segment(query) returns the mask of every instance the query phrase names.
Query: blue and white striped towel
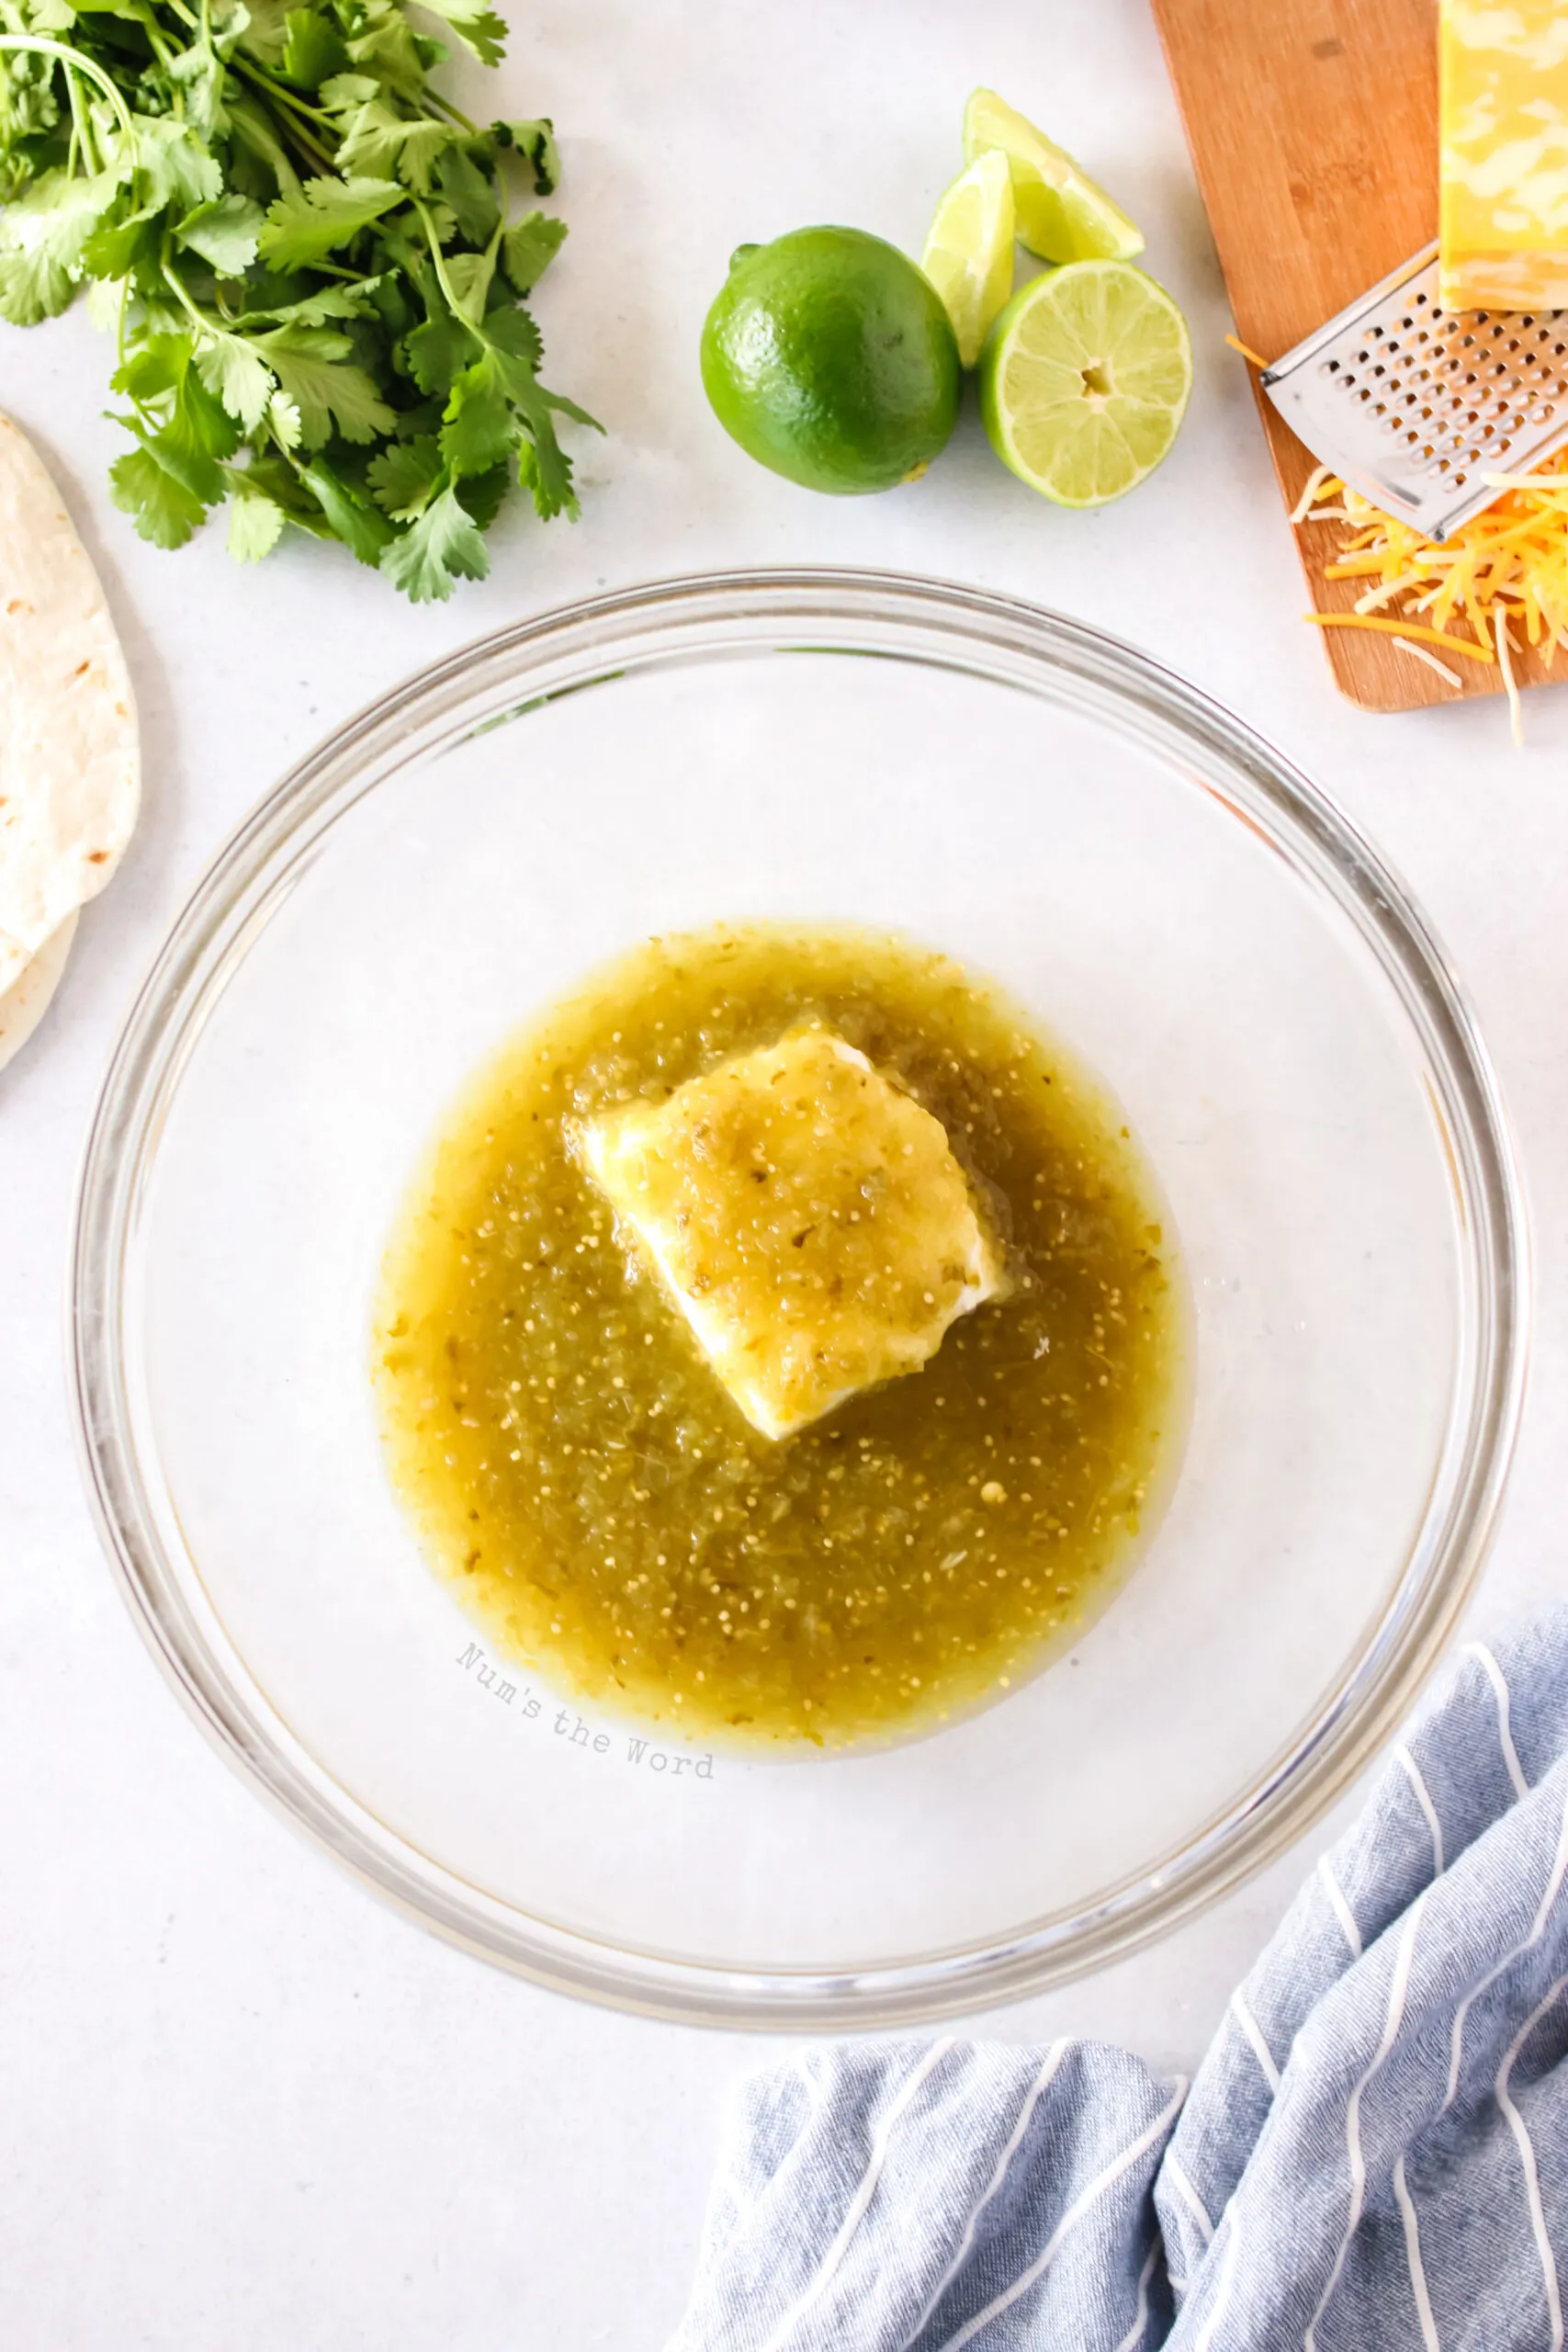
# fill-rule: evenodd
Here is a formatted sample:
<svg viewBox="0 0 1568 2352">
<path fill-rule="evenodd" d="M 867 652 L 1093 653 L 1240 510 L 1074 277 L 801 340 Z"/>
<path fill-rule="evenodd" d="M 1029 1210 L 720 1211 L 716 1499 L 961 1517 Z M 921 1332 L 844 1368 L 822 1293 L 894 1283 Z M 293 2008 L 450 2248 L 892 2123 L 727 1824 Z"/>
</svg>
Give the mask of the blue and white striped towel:
<svg viewBox="0 0 1568 2352">
<path fill-rule="evenodd" d="M 1068 2040 L 1043 2051 L 957 2041 L 821 2047 L 750 2085 L 712 2200 L 693 2304 L 669 2352 L 1562 2352 L 1568 2215 L 1568 1607 L 1461 1654 L 1380 1776 L 1357 1826 L 1321 1861 L 1231 2006 L 1189 2092 L 1114 2048 Z"/>
</svg>

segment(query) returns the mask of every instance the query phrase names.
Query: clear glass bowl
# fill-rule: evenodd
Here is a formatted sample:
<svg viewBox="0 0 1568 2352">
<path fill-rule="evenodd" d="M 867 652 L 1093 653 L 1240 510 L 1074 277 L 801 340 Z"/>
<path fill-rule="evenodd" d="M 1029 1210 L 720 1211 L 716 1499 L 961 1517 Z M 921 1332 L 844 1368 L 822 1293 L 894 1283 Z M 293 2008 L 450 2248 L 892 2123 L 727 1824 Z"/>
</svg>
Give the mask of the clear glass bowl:
<svg viewBox="0 0 1568 2352">
<path fill-rule="evenodd" d="M 260 1791 L 365 1881 L 450 1939 L 548 1984 L 656 2013 L 756 2027 L 872 2026 L 980 2007 L 1101 1964 L 1192 1914 L 1298 1836 L 1351 1780 L 1416 1693 L 1472 1589 L 1503 1484 L 1522 1389 L 1527 1299 L 1525 1218 L 1496 1086 L 1467 1008 L 1420 913 L 1346 819 L 1248 729 L 1147 660 L 1094 631 L 1004 597 L 919 581 L 824 570 L 733 574 L 653 585 L 520 624 L 435 666 L 331 736 L 254 812 L 197 888 L 124 1027 L 85 1155 L 73 1269 L 73 1373 L 85 1464 L 103 1537 L 147 1641 L 213 1739 Z M 371 1291 L 400 1195 L 444 1105 L 501 1037 L 587 968 L 650 933 L 749 916 L 840 919 L 907 931 L 993 974 L 1081 1053 L 1123 1102 L 1171 1199 L 1196 1310 L 1192 1433 L 1174 1501 L 1130 1584 L 1070 1655 L 986 1713 L 889 1751 L 783 1763 L 681 1751 L 590 1719 L 489 1650 L 423 1561 L 383 1473 L 367 1367 Z"/>
</svg>

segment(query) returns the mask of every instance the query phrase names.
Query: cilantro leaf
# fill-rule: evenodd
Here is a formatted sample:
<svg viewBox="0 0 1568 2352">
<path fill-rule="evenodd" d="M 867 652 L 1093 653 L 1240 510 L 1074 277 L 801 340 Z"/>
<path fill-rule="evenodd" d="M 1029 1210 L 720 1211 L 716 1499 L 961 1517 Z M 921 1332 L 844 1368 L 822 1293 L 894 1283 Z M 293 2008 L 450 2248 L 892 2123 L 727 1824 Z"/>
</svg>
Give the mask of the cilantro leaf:
<svg viewBox="0 0 1568 2352">
<path fill-rule="evenodd" d="M 291 453 L 300 446 L 303 434 L 301 413 L 296 401 L 282 389 L 272 394 L 267 405 L 266 421 L 271 436 L 284 451 Z"/>
<path fill-rule="evenodd" d="M 513 147 L 531 167 L 536 192 L 546 197 L 554 193 L 560 178 L 560 161 L 552 124 L 547 118 L 528 121 L 499 121 L 492 126 L 493 135 L 501 145 Z"/>
<path fill-rule="evenodd" d="M 459 500 L 482 532 L 488 530 L 493 523 L 511 486 L 511 468 L 503 463 L 483 474 L 464 478 L 456 485 Z"/>
<path fill-rule="evenodd" d="M 410 370 L 420 390 L 432 396 L 448 392 L 457 376 L 471 364 L 483 347 L 473 329 L 448 312 L 431 319 L 406 337 L 405 351 Z"/>
<path fill-rule="evenodd" d="M 393 520 L 410 521 L 423 511 L 443 472 L 441 447 L 434 435 L 422 435 L 401 443 L 392 444 L 371 461 L 367 474 L 374 499 Z"/>
<path fill-rule="evenodd" d="M 286 39 L 281 67 L 285 77 L 303 88 L 313 90 L 349 66 L 348 50 L 332 20 L 310 7 L 290 7 L 285 17 Z"/>
<path fill-rule="evenodd" d="M 477 166 L 461 144 L 448 146 L 435 160 L 433 176 L 442 198 L 450 209 L 457 232 L 474 246 L 487 245 L 500 221 L 500 209 L 493 182 Z"/>
<path fill-rule="evenodd" d="M 519 296 L 526 296 L 535 287 L 566 239 L 567 223 L 536 209 L 503 232 L 501 249 L 502 266 L 507 279 Z"/>
<path fill-rule="evenodd" d="M 239 563 L 257 562 L 273 550 L 288 519 L 284 508 L 264 492 L 251 485 L 243 472 L 230 474 L 231 499 L 227 547 L 228 554 Z"/>
<path fill-rule="evenodd" d="M 531 492 L 536 514 L 544 520 L 563 513 L 575 519 L 580 510 L 573 486 L 571 462 L 558 446 L 546 409 L 531 421 L 531 439 L 520 447 L 518 456 L 519 481 Z"/>
<path fill-rule="evenodd" d="M 204 383 L 248 435 L 255 432 L 263 423 L 276 380 L 254 345 L 238 334 L 214 332 L 198 344 L 194 354 L 195 365 Z"/>
<path fill-rule="evenodd" d="M 277 269 L 303 268 L 342 247 L 391 208 L 406 200 L 406 190 L 396 182 L 372 178 L 326 179 L 318 177 L 307 182 L 297 194 L 281 196 L 268 208 L 258 247 L 260 257 Z"/>
<path fill-rule="evenodd" d="M 526 310 L 519 306 L 498 311 L 488 317 L 484 324 L 485 338 L 491 346 L 506 354 L 529 371 L 536 371 L 542 358 L 542 344 L 536 325 Z"/>
<path fill-rule="evenodd" d="M 366 443 L 394 429 L 395 415 L 363 368 L 344 359 L 352 346 L 347 338 L 330 330 L 285 326 L 256 339 L 258 347 L 277 377 L 281 389 L 299 411 L 302 445 L 308 448 L 321 447 L 334 427 L 349 441 Z"/>
<path fill-rule="evenodd" d="M 264 216 L 260 207 L 243 195 L 231 194 L 195 207 L 174 229 L 175 241 L 209 261 L 216 271 L 226 277 L 239 277 L 256 256 Z"/>
<path fill-rule="evenodd" d="M 418 43 L 400 8 L 389 0 L 361 0 L 355 16 L 362 28 L 347 43 L 352 64 L 370 70 L 388 87 L 412 102 L 418 102 L 427 69 Z"/>
<path fill-rule="evenodd" d="M 216 503 L 224 495 L 224 479 L 220 462 L 234 453 L 240 438 L 234 423 L 194 373 L 186 373 L 178 389 L 167 424 L 155 433 L 139 435 L 144 449 L 204 507 Z"/>
<path fill-rule="evenodd" d="M 500 63 L 504 54 L 506 26 L 503 20 L 481 0 L 422 0 L 422 4 L 449 25 L 483 64 L 493 66 Z"/>
<path fill-rule="evenodd" d="M 346 173 L 388 175 L 394 173 L 420 195 L 431 193 L 431 171 L 435 159 L 461 135 L 457 128 L 443 122 L 402 117 L 380 98 L 362 103 L 348 120 L 337 152 L 338 166 Z"/>
<path fill-rule="evenodd" d="M 33 325 L 65 310 L 73 298 L 76 288 L 70 270 L 45 252 L 0 248 L 0 315 L 17 325 Z"/>
<path fill-rule="evenodd" d="M 381 92 L 381 86 L 376 76 L 357 74 L 349 71 L 336 74 L 321 85 L 318 95 L 322 105 L 333 111 L 344 111 L 378 101 Z"/>
<path fill-rule="evenodd" d="M 187 334 L 147 336 L 139 350 L 130 354 L 110 379 L 111 389 L 124 393 L 140 405 L 147 404 L 175 390 L 182 381 L 193 354 L 192 337 Z"/>
<path fill-rule="evenodd" d="M 404 532 L 392 539 L 380 555 L 379 568 L 412 602 L 445 601 L 452 593 L 456 578 L 482 579 L 489 570 L 488 555 L 480 531 L 448 483 Z"/>
<path fill-rule="evenodd" d="M 143 209 L 117 220 L 106 214 L 83 243 L 81 257 L 82 272 L 90 278 L 109 279 L 128 277 L 139 267 L 156 265 L 161 242 L 160 213 Z"/>
<path fill-rule="evenodd" d="M 606 430 L 600 421 L 568 397 L 540 386 L 539 396 L 550 411 L 566 416 L 581 425 L 602 434 Z"/>
<path fill-rule="evenodd" d="M 144 202 L 154 209 L 178 203 L 182 211 L 218 198 L 223 193 L 223 175 L 220 164 L 184 120 L 172 117 L 136 113 L 131 118 L 132 141 L 121 141 L 121 151 L 133 146 L 135 164 Z M 130 153 L 123 153 L 123 159 L 129 166 Z"/>
<path fill-rule="evenodd" d="M 221 62 L 210 40 L 203 39 L 168 60 L 164 71 L 170 83 L 180 94 L 182 120 L 201 141 L 210 142 L 216 131 L 220 110 L 224 74 Z"/>
<path fill-rule="evenodd" d="M 329 284 L 319 290 L 272 307 L 246 307 L 245 321 L 246 325 L 286 324 L 318 326 L 332 321 L 347 321 L 360 318 L 374 306 L 376 295 L 384 281 L 374 276 L 351 284 Z M 289 280 L 278 280 L 278 285 L 288 286 Z"/>
<path fill-rule="evenodd" d="M 62 167 L 44 173 L 7 208 L 0 223 L 0 312 L 17 324 L 33 324 L 62 311 L 71 300 L 86 241 L 118 195 L 120 175 L 111 170 L 87 177 L 73 176 Z"/>
<path fill-rule="evenodd" d="M 336 537 L 347 545 L 359 561 L 374 568 L 395 539 L 391 525 L 378 509 L 358 496 L 333 468 L 319 458 L 302 469 L 300 477 L 319 503 Z"/>
<path fill-rule="evenodd" d="M 138 447 L 117 459 L 109 468 L 110 493 L 114 503 L 131 517 L 139 536 L 162 548 L 172 549 L 186 544 L 204 518 L 205 505 L 176 481 L 147 448 Z"/>
<path fill-rule="evenodd" d="M 448 255 L 446 262 L 446 281 L 456 300 L 458 315 L 470 325 L 478 327 L 483 320 L 496 264 L 496 248 L 492 245 L 482 252 Z"/>
<path fill-rule="evenodd" d="M 440 436 L 441 453 L 454 476 L 482 474 L 509 457 L 520 432 L 513 413 L 503 371 L 506 364 L 502 356 L 490 349 L 454 382 Z"/>
<path fill-rule="evenodd" d="M 247 53 L 267 67 L 276 68 L 281 64 L 286 50 L 288 17 L 293 0 L 246 0 L 247 23 L 241 37 L 241 45 Z"/>
</svg>

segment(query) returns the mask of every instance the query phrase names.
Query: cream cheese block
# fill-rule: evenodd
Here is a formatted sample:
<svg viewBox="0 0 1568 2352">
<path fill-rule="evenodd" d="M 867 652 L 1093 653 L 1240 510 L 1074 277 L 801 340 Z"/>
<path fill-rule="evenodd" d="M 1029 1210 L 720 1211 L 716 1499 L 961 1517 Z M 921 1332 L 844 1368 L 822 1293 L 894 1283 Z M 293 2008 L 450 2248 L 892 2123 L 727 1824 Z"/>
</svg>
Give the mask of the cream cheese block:
<svg viewBox="0 0 1568 2352">
<path fill-rule="evenodd" d="M 576 1137 L 583 1162 L 613 1210 L 623 1248 L 654 1273 L 747 1420 L 769 1438 L 783 1439 L 874 1384 L 917 1370 L 935 1353 L 951 1324 L 1007 1287 L 1002 1261 L 941 1123 L 842 1038 L 813 1025 L 682 1083 L 661 1103 L 640 1100 L 581 1125 Z"/>
</svg>

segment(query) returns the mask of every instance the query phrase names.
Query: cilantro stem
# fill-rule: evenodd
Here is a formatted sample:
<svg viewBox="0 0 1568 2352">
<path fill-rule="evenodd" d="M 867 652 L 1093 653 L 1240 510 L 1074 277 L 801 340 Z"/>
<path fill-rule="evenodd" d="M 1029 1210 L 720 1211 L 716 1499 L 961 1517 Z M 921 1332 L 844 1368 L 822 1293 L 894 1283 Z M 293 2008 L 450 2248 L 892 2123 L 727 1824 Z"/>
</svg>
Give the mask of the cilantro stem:
<svg viewBox="0 0 1568 2352">
<path fill-rule="evenodd" d="M 206 334 L 215 332 L 210 322 L 198 305 L 195 303 L 172 266 L 172 259 L 166 236 L 160 256 L 160 268 L 162 276 L 179 303 L 197 327 Z"/>
<path fill-rule="evenodd" d="M 425 107 L 437 109 L 474 136 L 479 136 L 479 126 L 453 103 L 437 91 L 427 87 L 423 95 Z"/>
<path fill-rule="evenodd" d="M 67 74 L 78 70 L 95 83 L 109 101 L 122 132 L 130 142 L 134 161 L 136 142 L 133 122 L 116 85 L 93 59 L 77 47 L 36 35 L 0 33 L 0 52 L 23 51 L 48 56 L 65 67 Z"/>
<path fill-rule="evenodd" d="M 432 256 L 438 283 L 453 314 L 460 320 L 464 317 L 461 306 L 453 289 L 446 269 L 442 249 L 433 222 L 423 200 L 416 196 L 412 198 L 413 208 L 422 222 Z"/>
<path fill-rule="evenodd" d="M 243 73 L 255 86 L 265 89 L 270 96 L 312 122 L 334 128 L 332 116 L 324 110 L 311 106 L 268 73 L 265 67 L 255 66 L 236 58 L 230 61 L 231 69 Z"/>
<path fill-rule="evenodd" d="M 317 110 L 304 106 L 262 72 L 234 56 L 228 61 L 228 70 L 236 74 L 273 102 L 281 102 L 306 117 L 325 120 L 331 119 L 317 116 Z M 335 156 L 316 138 L 308 122 L 287 118 L 278 124 L 278 128 L 311 163 L 329 174 L 335 169 Z"/>
</svg>

